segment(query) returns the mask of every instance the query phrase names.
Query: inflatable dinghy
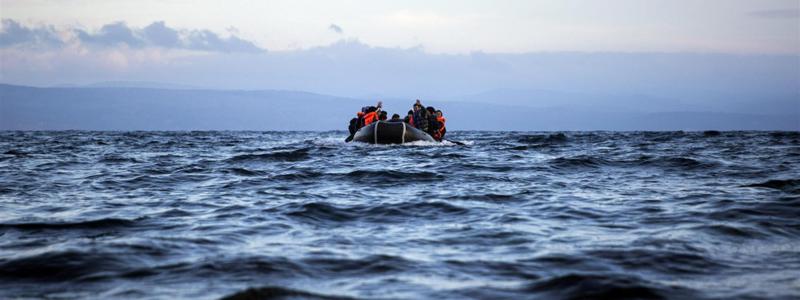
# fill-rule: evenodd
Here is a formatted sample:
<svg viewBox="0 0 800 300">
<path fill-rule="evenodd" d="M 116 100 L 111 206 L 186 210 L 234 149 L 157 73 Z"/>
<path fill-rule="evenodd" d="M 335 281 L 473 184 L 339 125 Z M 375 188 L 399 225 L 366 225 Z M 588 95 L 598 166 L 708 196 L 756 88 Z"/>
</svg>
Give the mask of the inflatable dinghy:
<svg viewBox="0 0 800 300">
<path fill-rule="evenodd" d="M 396 122 L 378 121 L 363 127 L 356 132 L 353 137 L 353 141 L 375 144 L 399 144 L 420 141 L 424 141 L 435 142 L 435 140 L 428 134 L 404 122 Z"/>
</svg>

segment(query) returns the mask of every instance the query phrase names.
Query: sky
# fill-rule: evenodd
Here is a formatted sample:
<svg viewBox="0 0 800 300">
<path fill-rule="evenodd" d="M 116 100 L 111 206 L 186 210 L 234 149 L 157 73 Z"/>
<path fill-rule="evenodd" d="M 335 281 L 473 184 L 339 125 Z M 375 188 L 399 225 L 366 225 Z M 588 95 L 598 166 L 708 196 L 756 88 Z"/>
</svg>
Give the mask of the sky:
<svg viewBox="0 0 800 300">
<path fill-rule="evenodd" d="M 455 97 L 501 89 L 537 89 L 584 93 L 635 93 L 686 101 L 708 100 L 734 95 L 774 95 L 782 97 L 797 94 L 800 83 L 800 0 L 758 0 L 690 1 L 686 0 L 542 1 L 168 1 L 0 0 L 0 83 L 40 86 L 84 85 L 112 81 L 157 82 L 183 86 L 220 89 L 288 89 L 351 97 Z"/>
<path fill-rule="evenodd" d="M 122 22 L 131 27 L 142 28 L 160 20 L 173 28 L 210 31 L 222 35 L 232 34 L 270 51 L 294 50 L 328 45 L 342 38 L 355 38 L 371 46 L 408 48 L 420 46 L 432 53 L 467 53 L 475 51 L 513 53 L 541 51 L 706 52 L 741 53 L 800 53 L 800 1 L 794 0 L 678 0 L 546 1 L 540 0 L 506 1 L 216 1 L 151 0 L 131 1 L 39 0 L 2 0 L 0 12 L 3 19 L 10 19 L 29 26 L 44 25 L 62 29 L 96 30 L 107 24 Z"/>
</svg>

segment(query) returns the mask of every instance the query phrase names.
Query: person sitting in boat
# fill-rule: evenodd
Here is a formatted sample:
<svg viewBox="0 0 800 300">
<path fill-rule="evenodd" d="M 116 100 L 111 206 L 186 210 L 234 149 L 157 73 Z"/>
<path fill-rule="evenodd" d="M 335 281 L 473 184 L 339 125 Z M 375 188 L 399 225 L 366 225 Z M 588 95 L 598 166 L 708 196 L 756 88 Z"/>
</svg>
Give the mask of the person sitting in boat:
<svg viewBox="0 0 800 300">
<path fill-rule="evenodd" d="M 370 124 L 378 120 L 379 115 L 381 111 L 382 106 L 382 102 L 380 100 L 377 105 L 377 107 L 370 107 L 367 112 L 364 116 L 363 121 L 364 119 L 363 125 L 362 127 Z"/>
<path fill-rule="evenodd" d="M 438 141 L 440 140 L 439 133 L 440 125 L 437 119 L 435 111 L 435 108 L 429 105 L 426 109 L 428 113 L 428 129 L 426 132 Z"/>
<path fill-rule="evenodd" d="M 366 111 L 363 118 L 362 119 L 361 127 L 363 127 L 374 121 L 376 118 L 376 107 L 372 106 L 369 106 Z"/>
<path fill-rule="evenodd" d="M 350 133 L 348 137 L 345 140 L 345 142 L 349 142 L 353 139 L 356 132 L 362 127 L 363 127 L 363 120 L 365 113 L 364 113 L 367 109 L 367 107 L 362 107 L 362 110 L 356 113 L 357 117 L 350 120 L 350 123 L 348 128 Z"/>
<path fill-rule="evenodd" d="M 357 112 L 356 117 L 350 120 L 350 123 L 348 128 L 351 136 L 352 135 L 356 133 L 355 132 L 359 129 L 360 129 L 361 120 L 363 117 L 364 113 L 362 111 L 358 111 L 360 112 Z"/>
<path fill-rule="evenodd" d="M 394 113 L 396 114 L 393 114 L 391 119 L 387 122 L 403 122 L 403 121 L 398 114 Z"/>
<path fill-rule="evenodd" d="M 429 131 L 428 130 L 428 126 L 429 114 L 427 110 L 423 107 L 419 99 L 417 99 L 413 107 L 413 126 L 425 132 Z"/>
<path fill-rule="evenodd" d="M 413 110 L 409 110 L 406 117 L 404 118 L 404 122 L 409 124 L 413 126 Z"/>
<path fill-rule="evenodd" d="M 385 111 L 381 111 L 379 115 L 379 120 L 382 121 L 386 121 L 388 117 L 388 113 Z"/>
<path fill-rule="evenodd" d="M 443 114 L 441 110 L 436 110 L 436 114 L 437 120 L 438 121 L 440 125 L 439 130 L 439 134 L 440 140 L 445 138 L 444 137 L 446 132 L 446 118 L 443 117 Z"/>
</svg>

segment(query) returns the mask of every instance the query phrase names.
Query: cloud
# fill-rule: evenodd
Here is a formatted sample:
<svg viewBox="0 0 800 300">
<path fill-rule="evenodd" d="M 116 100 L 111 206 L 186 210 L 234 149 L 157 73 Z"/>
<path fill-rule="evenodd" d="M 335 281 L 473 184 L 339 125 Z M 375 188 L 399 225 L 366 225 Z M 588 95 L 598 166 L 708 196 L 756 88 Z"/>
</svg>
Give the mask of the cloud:
<svg viewBox="0 0 800 300">
<path fill-rule="evenodd" d="M 61 32 L 57 31 L 52 25 L 33 28 L 25 26 L 11 19 L 3 19 L 0 34 L 0 48 L 22 45 L 31 45 L 42 48 L 60 48 L 71 42 L 98 48 L 111 49 L 122 46 L 132 49 L 152 48 L 179 49 L 210 52 L 218 52 L 229 53 L 233 52 L 248 53 L 257 53 L 267 51 L 257 46 L 253 42 L 242 39 L 234 34 L 224 37 L 205 29 L 175 29 L 166 25 L 164 21 L 157 21 L 143 28 L 132 27 L 123 22 L 117 22 L 104 25 L 98 30 L 94 32 L 77 28 L 69 28 Z M 73 40 L 63 37 L 65 36 L 74 36 Z"/>
<path fill-rule="evenodd" d="M 35 47 L 57 47 L 63 45 L 63 42 L 59 36 L 58 32 L 51 26 L 42 26 L 34 28 L 24 26 L 17 22 L 11 19 L 2 19 L 2 28 L 0 31 L 0 47 L 6 47 L 23 44 Z"/>
<path fill-rule="evenodd" d="M 83 43 L 98 44 L 106 46 L 124 44 L 132 48 L 151 47 L 156 47 L 182 49 L 213 52 L 245 52 L 254 53 L 266 51 L 251 42 L 232 35 L 228 37 L 222 37 L 212 31 L 203 29 L 199 30 L 178 30 L 168 27 L 162 20 L 151 24 L 141 29 L 135 28 L 129 28 L 126 24 L 121 22 L 105 25 L 96 34 L 90 34 L 80 30 L 76 30 L 78 36 Z"/>
<path fill-rule="evenodd" d="M 239 38 L 235 36 L 231 36 L 227 38 L 221 38 L 216 34 L 207 30 L 196 30 L 186 33 L 184 44 L 185 48 L 195 50 L 226 52 L 262 52 L 264 50 L 256 46 L 251 42 Z"/>
<path fill-rule="evenodd" d="M 158 21 L 160 22 L 155 22 L 142 29 L 142 33 L 145 39 L 150 43 L 157 46 L 167 48 L 172 48 L 179 47 L 181 43 L 180 37 L 178 31 L 174 29 L 167 27 L 163 21 Z"/>
<path fill-rule="evenodd" d="M 800 9 L 773 9 L 771 10 L 763 10 L 753 11 L 749 13 L 750 16 L 759 18 L 772 19 L 800 19 Z"/>
<path fill-rule="evenodd" d="M 329 24 L 331 25 L 327 28 L 330 30 L 334 32 L 339 34 L 343 34 L 343 31 L 341 27 L 335 24 Z"/>
<path fill-rule="evenodd" d="M 147 43 L 123 22 L 117 22 L 105 25 L 96 33 L 92 34 L 80 29 L 75 29 L 75 33 L 80 41 L 86 44 L 94 44 L 104 46 L 126 45 L 132 48 L 143 48 Z"/>
</svg>

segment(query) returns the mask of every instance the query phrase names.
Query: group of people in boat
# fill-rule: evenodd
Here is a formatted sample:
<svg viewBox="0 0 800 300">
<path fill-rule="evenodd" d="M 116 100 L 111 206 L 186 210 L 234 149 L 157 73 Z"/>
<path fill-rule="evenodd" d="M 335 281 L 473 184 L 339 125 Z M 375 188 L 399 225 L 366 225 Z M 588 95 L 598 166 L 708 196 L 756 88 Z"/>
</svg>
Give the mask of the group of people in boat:
<svg viewBox="0 0 800 300">
<path fill-rule="evenodd" d="M 431 106 L 425 107 L 418 98 L 411 108 L 403 119 L 396 113 L 392 115 L 391 119 L 388 119 L 388 113 L 382 110 L 382 102 L 378 102 L 377 106 L 372 106 L 362 107 L 361 111 L 357 112 L 356 117 L 350 120 L 349 129 L 351 137 L 361 128 L 377 121 L 398 122 L 404 122 L 411 126 L 421 130 L 427 133 L 437 141 L 441 141 L 446 133 L 446 121 L 441 110 L 437 110 Z"/>
</svg>

